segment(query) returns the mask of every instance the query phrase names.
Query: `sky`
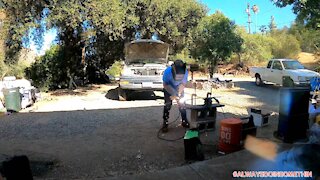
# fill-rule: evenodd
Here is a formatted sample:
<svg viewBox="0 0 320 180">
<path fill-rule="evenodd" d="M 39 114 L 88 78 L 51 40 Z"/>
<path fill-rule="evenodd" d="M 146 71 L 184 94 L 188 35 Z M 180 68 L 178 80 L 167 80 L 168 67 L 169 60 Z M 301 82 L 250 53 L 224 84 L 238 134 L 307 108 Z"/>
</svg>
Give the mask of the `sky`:
<svg viewBox="0 0 320 180">
<path fill-rule="evenodd" d="M 41 50 L 38 51 L 37 48 L 36 43 L 33 41 L 30 42 L 30 49 L 34 50 L 39 55 L 44 55 L 46 50 L 50 49 L 51 46 L 56 39 L 57 35 L 57 31 L 55 29 L 51 29 L 47 31 L 44 36 L 44 41 L 42 47 L 41 45 Z"/>
<path fill-rule="evenodd" d="M 271 20 L 271 16 L 274 16 L 274 20 L 278 28 L 282 28 L 285 26 L 290 27 L 291 23 L 295 20 L 296 15 L 292 11 L 292 7 L 288 6 L 284 8 L 279 8 L 275 6 L 271 0 L 199 0 L 209 8 L 209 14 L 211 14 L 218 10 L 220 11 L 230 19 L 236 23 L 237 25 L 244 26 L 248 27 L 248 16 L 245 10 L 249 2 L 250 6 L 250 11 L 252 24 L 251 25 L 251 32 L 255 32 L 255 27 L 257 24 L 257 30 L 258 32 L 261 25 L 268 25 Z M 256 16 L 251 9 L 253 5 L 258 6 L 259 10 Z"/>
<path fill-rule="evenodd" d="M 288 6 L 284 8 L 279 8 L 275 6 L 271 0 L 198 0 L 209 8 L 209 15 L 214 13 L 216 10 L 220 11 L 230 19 L 240 26 L 245 26 L 248 30 L 248 16 L 246 12 L 247 4 L 250 3 L 250 11 L 252 24 L 251 25 L 251 33 L 259 32 L 259 27 L 263 25 L 268 26 L 271 20 L 271 16 L 274 16 L 274 20 L 278 28 L 282 28 L 285 26 L 290 27 L 291 23 L 294 22 L 296 15 L 292 11 L 292 7 Z M 51 45 L 54 41 L 56 37 L 57 31 L 53 29 L 49 31 L 45 34 L 44 40 L 44 44 L 41 50 L 36 53 L 42 56 L 48 48 L 49 49 Z M 259 10 L 257 14 L 254 14 L 251 8 L 254 5 L 258 6 Z M 30 48 L 35 50 L 35 43 L 31 42 Z"/>
</svg>

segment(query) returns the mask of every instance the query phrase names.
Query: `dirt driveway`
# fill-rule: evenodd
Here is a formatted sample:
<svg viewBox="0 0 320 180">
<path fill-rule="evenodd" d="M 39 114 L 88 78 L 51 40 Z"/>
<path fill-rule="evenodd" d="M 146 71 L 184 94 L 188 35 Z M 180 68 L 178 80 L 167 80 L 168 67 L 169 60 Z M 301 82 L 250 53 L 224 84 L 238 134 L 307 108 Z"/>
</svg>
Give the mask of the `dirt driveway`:
<svg viewBox="0 0 320 180">
<path fill-rule="evenodd" d="M 182 140 L 171 142 L 159 140 L 157 134 L 162 122 L 162 112 L 163 96 L 161 92 L 151 93 L 136 93 L 134 101 L 121 102 L 116 99 L 116 86 L 108 85 L 102 86 L 94 86 L 71 92 L 58 91 L 51 95 L 44 95 L 43 100 L 20 113 L 1 117 L 0 124 L 0 160 L 7 156 L 23 154 L 28 155 L 36 167 L 36 176 L 41 179 L 87 179 L 104 178 L 132 174 L 139 174 L 184 165 L 184 149 Z M 218 110 L 218 121 L 224 118 L 242 116 L 246 115 L 246 108 L 253 107 L 258 107 L 268 111 L 277 111 L 279 88 L 272 86 L 256 87 L 251 78 L 236 79 L 236 89 L 215 90 L 211 93 L 227 106 Z M 207 159 L 219 156 L 216 152 L 216 145 L 218 141 L 218 130 L 200 135 L 204 144 L 205 154 Z M 174 139 L 184 135 L 184 130 L 178 121 L 171 125 L 168 134 L 159 134 L 163 137 Z M 178 118 L 177 107 L 173 107 L 170 118 L 171 122 Z M 206 93 L 197 89 L 198 96 L 205 97 Z M 195 90 L 187 88 L 186 93 L 188 97 Z"/>
</svg>

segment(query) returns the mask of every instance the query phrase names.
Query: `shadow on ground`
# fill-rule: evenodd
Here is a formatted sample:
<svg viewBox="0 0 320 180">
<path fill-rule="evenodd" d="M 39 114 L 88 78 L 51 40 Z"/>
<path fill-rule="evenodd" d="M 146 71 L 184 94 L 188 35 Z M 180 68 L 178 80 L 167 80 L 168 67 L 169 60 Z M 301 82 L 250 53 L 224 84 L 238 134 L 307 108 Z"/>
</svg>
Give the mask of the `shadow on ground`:
<svg viewBox="0 0 320 180">
<path fill-rule="evenodd" d="M 271 84 L 265 84 L 261 86 L 256 86 L 254 82 L 246 81 L 238 81 L 240 82 L 235 82 L 235 86 L 240 88 L 242 89 L 236 91 L 237 94 L 244 95 L 252 96 L 254 98 L 250 101 L 260 102 L 264 104 L 265 108 L 271 111 L 278 112 L 280 100 L 280 86 L 278 86 Z"/>
<path fill-rule="evenodd" d="M 99 89 L 99 86 L 95 85 L 87 85 L 89 86 L 80 87 L 80 85 L 77 89 L 71 90 L 73 89 L 65 89 L 55 90 L 55 91 L 51 93 L 51 95 L 56 96 L 72 95 L 76 95 L 81 96 L 87 95 L 87 92 L 90 91 Z"/>
<path fill-rule="evenodd" d="M 15 156 L 19 155 L 24 155 L 28 157 L 32 174 L 35 177 L 42 177 L 44 176 L 56 167 L 58 166 L 58 160 L 54 159 L 51 158 L 50 155 L 43 156 L 42 152 L 37 154 L 26 151 L 21 151 L 19 152 L 14 152 L 18 154 L 14 154 L 10 154 L 10 155 L 5 154 L 1 154 L 0 157 L 0 169 L 4 168 L 2 162 L 7 161 L 8 161 Z"/>
<path fill-rule="evenodd" d="M 156 95 L 154 91 L 145 91 L 141 92 L 137 91 L 139 92 L 131 92 L 129 95 L 129 101 L 140 100 L 152 100 L 163 99 L 163 97 L 159 96 Z M 119 87 L 117 87 L 117 88 L 109 90 L 105 96 L 108 99 L 115 100 L 119 100 L 119 97 L 118 93 Z"/>
</svg>

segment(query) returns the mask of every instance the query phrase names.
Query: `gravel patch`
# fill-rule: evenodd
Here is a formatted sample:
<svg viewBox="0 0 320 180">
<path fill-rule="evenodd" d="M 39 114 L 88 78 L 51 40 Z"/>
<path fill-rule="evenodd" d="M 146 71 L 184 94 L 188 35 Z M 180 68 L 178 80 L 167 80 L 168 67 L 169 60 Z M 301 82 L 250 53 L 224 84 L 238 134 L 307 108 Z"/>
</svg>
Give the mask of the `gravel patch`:
<svg viewBox="0 0 320 180">
<path fill-rule="evenodd" d="M 35 162 L 43 162 L 39 165 L 50 165 L 50 170 L 38 174 L 37 178 L 44 179 L 89 179 L 111 177 L 157 171 L 180 166 L 185 164 L 183 140 L 172 142 L 162 141 L 157 138 L 157 133 L 162 124 L 163 92 L 145 93 L 135 93 L 135 100 L 123 102 L 116 100 L 116 95 L 117 86 L 111 85 L 94 86 L 71 92 L 59 91 L 52 93 L 43 94 L 42 99 L 32 107 L 25 109 L 20 113 L 2 116 L 0 122 L 0 154 L 7 156 L 26 154 Z M 249 108 L 257 107 L 269 112 L 277 112 L 278 104 L 278 88 L 273 86 L 256 87 L 251 78 L 234 79 L 236 87 L 232 89 L 212 89 L 212 95 L 218 98 L 222 104 L 227 105 L 223 108 L 218 108 L 217 126 L 215 131 L 203 133 L 201 137 L 204 147 L 206 159 L 217 157 L 217 147 L 219 135 L 219 120 L 231 117 L 245 117 Z M 169 126 L 169 133 L 161 136 L 168 138 L 180 137 L 184 135 L 184 130 L 180 125 L 180 120 Z M 258 136 L 265 137 L 265 133 L 271 135 L 276 127 L 277 117 L 274 116 L 270 127 L 261 129 Z M 171 109 L 170 122 L 179 119 L 178 110 L 176 106 Z M 197 90 L 198 99 L 197 104 L 203 103 L 202 97 L 206 96 L 207 91 Z M 191 95 L 195 89 L 186 89 L 186 98 L 190 100 Z M 53 166 L 49 163 L 45 162 L 54 162 Z"/>
</svg>

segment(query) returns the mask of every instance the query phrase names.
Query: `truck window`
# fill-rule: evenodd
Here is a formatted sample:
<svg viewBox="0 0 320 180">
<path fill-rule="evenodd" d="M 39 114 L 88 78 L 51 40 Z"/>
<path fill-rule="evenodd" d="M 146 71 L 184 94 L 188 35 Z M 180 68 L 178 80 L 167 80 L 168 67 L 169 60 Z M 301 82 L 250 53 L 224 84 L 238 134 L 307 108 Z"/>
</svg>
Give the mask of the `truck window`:
<svg viewBox="0 0 320 180">
<path fill-rule="evenodd" d="M 284 61 L 282 62 L 285 69 L 294 69 L 292 70 L 300 69 L 304 69 L 304 66 L 297 61 Z"/>
<path fill-rule="evenodd" d="M 281 70 L 282 70 L 282 67 L 280 61 L 274 61 L 272 69 Z"/>
<path fill-rule="evenodd" d="M 269 61 L 267 67 L 267 68 L 271 68 L 272 62 L 273 61 Z"/>
</svg>

